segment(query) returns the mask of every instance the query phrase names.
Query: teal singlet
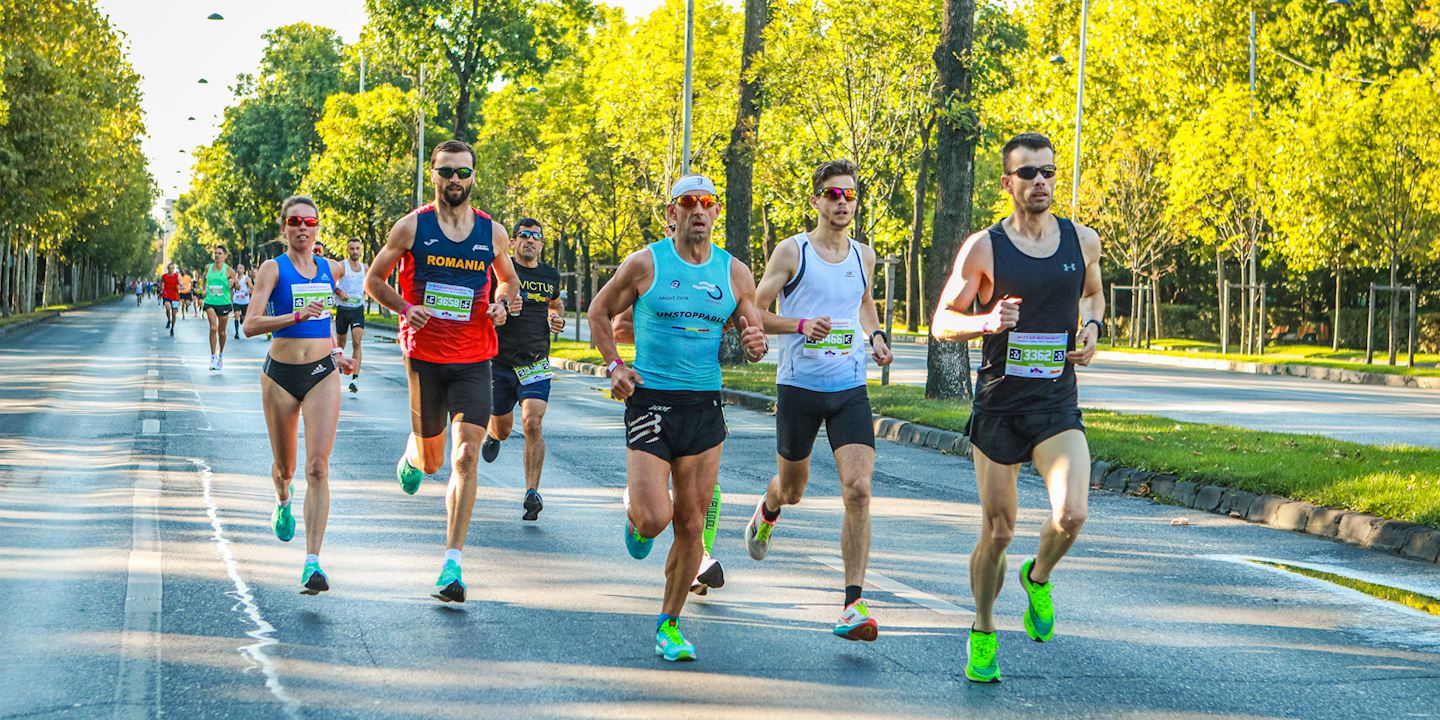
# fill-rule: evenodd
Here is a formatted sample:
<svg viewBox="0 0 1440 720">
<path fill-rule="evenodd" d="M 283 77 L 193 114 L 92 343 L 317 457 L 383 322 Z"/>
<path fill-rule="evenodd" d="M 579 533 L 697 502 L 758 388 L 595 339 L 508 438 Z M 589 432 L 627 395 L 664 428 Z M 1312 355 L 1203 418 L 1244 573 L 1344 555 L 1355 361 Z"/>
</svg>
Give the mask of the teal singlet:
<svg viewBox="0 0 1440 720">
<path fill-rule="evenodd" d="M 718 359 L 723 327 L 738 306 L 730 282 L 731 256 L 719 247 L 711 246 L 709 260 L 701 265 L 690 264 L 679 257 L 672 240 L 667 238 L 649 246 L 654 265 L 654 281 L 650 288 L 636 300 L 634 318 L 636 345 L 635 369 L 641 376 L 644 388 L 658 390 L 717 391 L 721 389 L 721 374 Z"/>
</svg>

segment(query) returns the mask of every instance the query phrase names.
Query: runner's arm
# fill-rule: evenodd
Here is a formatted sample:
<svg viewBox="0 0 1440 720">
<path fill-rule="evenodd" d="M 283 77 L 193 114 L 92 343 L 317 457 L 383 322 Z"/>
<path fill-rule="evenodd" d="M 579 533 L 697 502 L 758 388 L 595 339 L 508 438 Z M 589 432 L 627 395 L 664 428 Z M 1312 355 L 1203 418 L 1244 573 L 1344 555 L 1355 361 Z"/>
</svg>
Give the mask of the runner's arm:
<svg viewBox="0 0 1440 720">
<path fill-rule="evenodd" d="M 343 291 L 339 286 L 338 281 L 349 273 L 346 263 L 327 259 L 332 274 L 336 281 L 335 290 L 335 296 L 342 301 L 349 301 L 349 294 Z"/>
<path fill-rule="evenodd" d="M 493 264 L 496 278 L 499 282 L 495 296 L 497 302 L 504 302 L 508 305 L 519 298 L 518 278 L 509 254 L 509 237 L 507 231 L 498 223 L 493 223 L 492 240 L 495 258 Z"/>
<path fill-rule="evenodd" d="M 796 333 L 801 321 L 810 319 L 802 318 L 784 318 L 770 310 L 775 306 L 776 299 L 786 283 L 790 282 L 798 268 L 799 256 L 797 244 L 788 239 L 781 242 L 772 253 L 755 294 L 755 305 L 765 332 L 772 334 L 783 334 Z"/>
<path fill-rule="evenodd" d="M 1084 285 L 1079 305 L 1081 328 L 1077 336 L 1076 349 L 1066 355 L 1070 362 L 1081 365 L 1088 365 L 1094 356 L 1103 325 L 1106 306 L 1104 295 L 1100 261 L 1102 253 L 1101 243 L 1098 234 L 1091 228 L 1077 224 L 1077 231 L 1086 265 Z M 1102 327 L 1097 327 L 1094 323 L 1100 323 Z"/>
<path fill-rule="evenodd" d="M 374 258 L 365 279 L 366 292 L 378 303 L 396 313 L 404 315 L 407 303 L 400 293 L 389 285 L 388 278 L 404 254 L 410 250 L 414 242 L 416 227 L 416 219 L 413 212 L 399 220 L 393 225 L 385 244 Z"/>
<path fill-rule="evenodd" d="M 265 315 L 259 312 L 247 312 L 242 327 L 247 338 L 261 334 L 270 333 L 290 327 L 297 324 L 294 312 L 276 316 Z M 278 267 L 273 259 L 265 261 L 257 272 L 256 282 L 251 295 L 251 303 L 256 307 L 265 307 L 269 302 L 270 296 L 278 280 Z"/>
<path fill-rule="evenodd" d="M 648 284 L 648 280 L 653 274 L 653 262 L 649 250 L 641 250 L 629 256 L 623 261 L 610 281 L 605 284 L 591 301 L 587 317 L 591 334 L 591 343 L 600 353 L 607 367 L 615 360 L 620 359 L 612 326 L 613 318 L 633 306 L 640 294 L 640 289 Z"/>
<path fill-rule="evenodd" d="M 763 311 L 756 306 L 757 289 L 750 269 L 738 260 L 732 259 L 731 272 L 731 285 L 737 301 L 735 313 L 731 316 L 731 321 L 739 331 L 741 343 L 750 362 L 757 362 L 762 359 L 768 351 L 768 341 L 763 323 L 758 319 Z"/>
<path fill-rule="evenodd" d="M 882 329 L 872 292 L 876 255 L 872 247 L 861 246 L 862 260 L 865 267 L 865 291 L 859 310 L 859 321 L 862 331 L 870 343 L 872 356 L 877 364 L 883 367 L 890 364 L 893 360 L 889 338 L 883 334 L 877 335 Z"/>
<path fill-rule="evenodd" d="M 994 313 L 974 315 L 965 312 L 977 299 L 981 288 L 993 274 L 993 255 L 987 231 L 980 231 L 969 237 L 958 252 L 950 275 L 942 292 L 929 329 L 933 338 L 943 342 L 961 342 L 1002 330 Z M 1002 303 L 996 303 L 996 310 L 1000 309 Z"/>
</svg>

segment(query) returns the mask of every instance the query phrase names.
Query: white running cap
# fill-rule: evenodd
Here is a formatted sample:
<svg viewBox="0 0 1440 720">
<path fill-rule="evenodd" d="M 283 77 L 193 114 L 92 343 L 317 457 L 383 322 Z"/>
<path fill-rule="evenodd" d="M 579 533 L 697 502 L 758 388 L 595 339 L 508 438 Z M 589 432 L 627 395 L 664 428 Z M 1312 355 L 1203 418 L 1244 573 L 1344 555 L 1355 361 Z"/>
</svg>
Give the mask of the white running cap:
<svg viewBox="0 0 1440 720">
<path fill-rule="evenodd" d="M 691 174 L 681 178 L 671 187 L 670 196 L 671 201 L 687 193 L 701 191 L 714 195 L 718 195 L 715 185 L 709 178 L 699 174 Z"/>
</svg>

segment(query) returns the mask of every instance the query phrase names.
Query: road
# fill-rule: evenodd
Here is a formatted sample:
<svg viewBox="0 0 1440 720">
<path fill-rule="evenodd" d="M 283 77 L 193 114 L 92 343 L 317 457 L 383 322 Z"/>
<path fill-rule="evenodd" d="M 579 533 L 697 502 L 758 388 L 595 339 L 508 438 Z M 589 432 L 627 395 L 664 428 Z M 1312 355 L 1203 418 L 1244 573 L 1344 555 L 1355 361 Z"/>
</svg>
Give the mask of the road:
<svg viewBox="0 0 1440 720">
<path fill-rule="evenodd" d="M 547 426 L 546 508 L 538 523 L 521 522 L 520 443 L 507 443 L 495 465 L 482 465 L 481 488 L 465 561 L 472 600 L 459 608 L 429 599 L 443 544 L 443 476 L 407 497 L 396 486 L 392 469 L 408 428 L 405 388 L 395 345 L 371 342 L 361 393 L 345 397 L 333 466 L 333 508 L 324 556 L 333 591 L 314 598 L 297 593 L 304 545 L 276 541 L 270 531 L 269 451 L 256 391 L 265 340 L 234 341 L 223 373 L 208 373 L 203 322 L 183 320 L 175 339 L 165 336 L 157 309 L 115 302 L 0 337 L 0 642 L 0 718 L 183 717 L 230 718 L 632 717 L 643 718 L 1235 717 L 1436 717 L 1440 675 L 1440 618 L 1240 560 L 1261 557 L 1315 565 L 1440 596 L 1435 568 L 1300 535 L 1097 492 L 1082 539 L 1055 576 L 1058 638 L 1044 646 L 1027 641 L 1019 624 L 1024 595 L 1011 579 L 1000 600 L 1002 685 L 975 686 L 962 679 L 969 597 L 964 578 L 978 523 L 973 471 L 964 459 L 881 442 L 873 505 L 874 541 L 868 596 L 882 633 L 875 644 L 851 644 L 829 634 L 842 598 L 838 566 L 839 492 L 831 460 L 819 453 L 807 500 L 784 515 L 768 560 L 754 563 L 742 552 L 741 529 L 775 463 L 772 417 L 731 407 L 721 481 L 727 492 L 717 548 L 727 570 L 728 585 L 687 606 L 685 625 L 700 654 L 698 662 L 671 667 L 651 653 L 667 539 L 643 562 L 623 550 L 621 406 L 603 396 L 598 379 L 566 374 L 557 379 Z M 1025 476 L 1011 569 L 1034 552 L 1045 500 L 1042 483 Z"/>
<path fill-rule="evenodd" d="M 1079 390 L 1082 407 L 1158 415 L 1178 420 L 1238 426 L 1252 429 L 1316 434 L 1347 441 L 1378 445 L 1398 444 L 1440 448 L 1440 391 L 1346 384 L 1297 378 L 1097 360 L 1092 366 L 1080 369 Z M 891 382 L 923 385 L 926 378 L 926 347 L 920 344 L 896 343 Z M 882 372 L 871 363 L 870 378 L 879 380 Z M 581 338 L 589 340 L 588 328 L 582 328 Z M 774 348 L 767 360 L 777 361 Z M 564 335 L 573 339 L 573 328 Z M 978 365 L 978 351 L 972 355 Z"/>
</svg>

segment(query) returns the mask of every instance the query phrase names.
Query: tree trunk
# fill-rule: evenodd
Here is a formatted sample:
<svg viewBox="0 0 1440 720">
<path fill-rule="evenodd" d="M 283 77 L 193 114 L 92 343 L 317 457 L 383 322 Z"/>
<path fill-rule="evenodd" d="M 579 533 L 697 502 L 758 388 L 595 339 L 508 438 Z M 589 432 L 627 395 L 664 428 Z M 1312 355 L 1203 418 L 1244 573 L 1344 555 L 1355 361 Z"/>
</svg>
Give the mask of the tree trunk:
<svg viewBox="0 0 1440 720">
<path fill-rule="evenodd" d="M 9 273 L 4 270 L 11 267 L 10 256 L 10 248 L 12 233 L 11 228 L 5 228 L 3 239 L 0 243 L 0 316 L 7 316 L 11 314 L 11 310 L 9 290 L 10 288 Z"/>
<path fill-rule="evenodd" d="M 1153 317 L 1153 330 L 1152 337 L 1157 338 L 1166 337 L 1162 330 L 1160 304 L 1159 298 L 1160 282 L 1158 271 L 1151 274 L 1150 281 L 1150 292 Z"/>
<path fill-rule="evenodd" d="M 939 102 L 942 114 L 936 137 L 937 204 L 935 208 L 934 233 L 926 277 L 927 294 L 932 298 L 939 298 L 950 268 L 964 237 L 968 234 L 972 210 L 974 183 L 974 158 L 979 124 L 973 108 L 972 73 L 968 64 L 972 49 L 976 6 L 975 0 L 946 0 L 940 41 L 934 53 L 939 83 Z M 932 337 L 928 340 L 926 397 L 935 399 L 972 397 L 968 343 L 940 343 Z"/>
<path fill-rule="evenodd" d="M 1340 336 L 1342 299 L 1342 286 L 1343 260 L 1337 256 L 1335 275 L 1335 297 L 1332 330 L 1332 350 L 1339 351 L 1341 340 Z"/>
<path fill-rule="evenodd" d="M 457 75 L 458 90 L 456 102 L 454 106 L 455 115 L 454 126 L 454 138 L 463 140 L 468 143 L 474 140 L 468 136 L 468 110 L 471 100 L 471 91 L 469 85 L 470 75 L 465 73 Z"/>
<path fill-rule="evenodd" d="M 725 249 L 748 268 L 751 259 L 750 246 L 753 197 L 753 178 L 754 156 L 760 121 L 762 84 L 753 67 L 763 49 L 764 31 L 769 19 L 769 0 L 745 0 L 745 25 L 739 81 L 739 100 L 737 114 L 725 156 L 726 180 L 726 232 Z M 742 365 L 745 360 L 737 329 L 724 334 L 720 352 L 721 364 Z"/>
<path fill-rule="evenodd" d="M 915 185 L 912 226 L 912 233 L 906 255 L 906 313 L 907 329 L 912 333 L 918 330 L 920 312 L 919 281 L 919 256 L 923 249 L 923 238 L 926 201 L 926 191 L 928 184 L 929 141 L 932 125 L 930 121 L 922 124 L 920 132 L 921 146 L 917 176 Z"/>
<path fill-rule="evenodd" d="M 1217 300 L 1217 341 L 1225 337 L 1227 332 L 1226 325 L 1225 298 L 1224 294 L 1225 270 L 1223 251 L 1217 249 L 1216 256 L 1216 278 Z"/>
</svg>

